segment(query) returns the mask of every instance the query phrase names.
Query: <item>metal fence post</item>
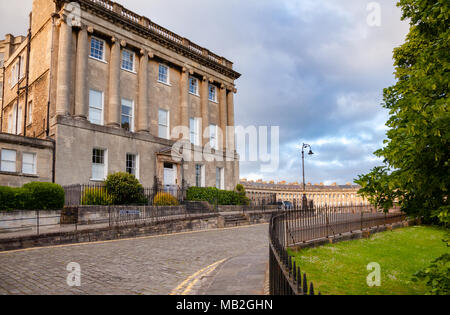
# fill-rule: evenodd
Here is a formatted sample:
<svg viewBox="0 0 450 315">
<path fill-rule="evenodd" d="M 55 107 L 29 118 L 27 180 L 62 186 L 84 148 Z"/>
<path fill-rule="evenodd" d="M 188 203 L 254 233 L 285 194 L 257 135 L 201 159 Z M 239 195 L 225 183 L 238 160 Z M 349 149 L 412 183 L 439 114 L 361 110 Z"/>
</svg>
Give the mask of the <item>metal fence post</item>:
<svg viewBox="0 0 450 315">
<path fill-rule="evenodd" d="M 41 235 L 40 234 L 40 226 L 39 228 L 40 223 L 39 220 L 40 222 L 39 217 L 39 210 L 36 210 L 36 214 L 37 220 L 36 218 L 37 228 L 37 236 Z"/>
</svg>

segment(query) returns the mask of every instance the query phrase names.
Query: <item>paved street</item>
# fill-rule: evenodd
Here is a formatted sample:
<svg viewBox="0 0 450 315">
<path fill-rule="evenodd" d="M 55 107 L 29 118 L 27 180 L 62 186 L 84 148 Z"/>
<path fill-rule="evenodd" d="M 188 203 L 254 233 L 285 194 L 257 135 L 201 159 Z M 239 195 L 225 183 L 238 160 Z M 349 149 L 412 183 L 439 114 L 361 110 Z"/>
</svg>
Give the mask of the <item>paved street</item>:
<svg viewBox="0 0 450 315">
<path fill-rule="evenodd" d="M 37 249 L 6 253 L 0 253 L 0 294 L 168 294 L 183 281 L 201 269 L 222 260 L 234 261 L 240 257 L 250 255 L 260 260 L 264 259 L 268 253 L 267 225 L 257 225 L 247 227 L 189 233 L 101 243 Z M 66 268 L 71 261 L 81 265 L 81 286 L 74 288 L 68 286 L 66 280 L 69 273 Z M 243 276 L 241 271 L 233 272 L 233 263 L 226 265 L 227 274 Z M 233 288 L 232 282 L 228 281 L 228 288 Z M 267 262 L 258 261 L 259 270 L 262 264 Z M 247 269 L 251 269 L 248 264 L 248 259 L 245 259 Z M 248 276 L 255 278 L 254 273 Z M 214 286 L 217 294 L 217 286 Z"/>
</svg>

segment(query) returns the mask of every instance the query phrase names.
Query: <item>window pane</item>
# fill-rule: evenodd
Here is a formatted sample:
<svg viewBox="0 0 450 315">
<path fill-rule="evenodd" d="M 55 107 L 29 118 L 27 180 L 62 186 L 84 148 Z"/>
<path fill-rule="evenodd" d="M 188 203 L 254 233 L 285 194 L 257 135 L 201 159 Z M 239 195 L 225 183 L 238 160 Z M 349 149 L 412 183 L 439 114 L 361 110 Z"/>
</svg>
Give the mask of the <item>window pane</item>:
<svg viewBox="0 0 450 315">
<path fill-rule="evenodd" d="M 103 93 L 98 91 L 92 90 L 90 90 L 89 93 L 89 101 L 90 107 L 93 107 L 98 109 L 102 109 L 103 101 Z"/>
<path fill-rule="evenodd" d="M 159 81 L 166 83 L 168 83 L 168 67 L 163 65 L 159 65 Z"/>
<path fill-rule="evenodd" d="M 104 42 L 95 38 L 92 38 L 91 43 L 91 47 L 90 56 L 97 59 L 103 60 L 104 58 Z"/>
<path fill-rule="evenodd" d="M 122 55 L 122 68 L 130 71 L 134 71 L 134 53 L 127 50 L 123 50 Z"/>
<path fill-rule="evenodd" d="M 168 139 L 167 127 L 163 126 L 159 126 L 159 128 L 158 133 L 160 138 Z"/>
<path fill-rule="evenodd" d="M 27 174 L 36 174 L 36 154 L 29 153 L 25 153 L 23 154 L 22 165 L 22 173 Z"/>
<path fill-rule="evenodd" d="M 168 124 L 167 125 L 167 120 L 168 112 L 164 110 L 160 110 L 159 113 L 159 124 L 162 125 L 167 126 Z"/>
<path fill-rule="evenodd" d="M 1 157 L 0 170 L 6 172 L 16 172 L 16 151 L 10 150 L 2 150 L 1 153 Z"/>
</svg>

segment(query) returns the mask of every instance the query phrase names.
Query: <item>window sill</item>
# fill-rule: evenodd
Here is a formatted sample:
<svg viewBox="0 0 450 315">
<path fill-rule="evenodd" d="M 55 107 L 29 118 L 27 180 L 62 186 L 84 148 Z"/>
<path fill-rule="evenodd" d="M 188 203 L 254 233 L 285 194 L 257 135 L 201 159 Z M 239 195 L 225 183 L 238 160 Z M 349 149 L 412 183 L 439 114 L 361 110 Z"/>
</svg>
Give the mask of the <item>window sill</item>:
<svg viewBox="0 0 450 315">
<path fill-rule="evenodd" d="M 122 70 L 129 73 L 137 75 L 137 72 L 133 70 L 126 69 L 122 67 L 121 66 L 121 70 Z"/>
<path fill-rule="evenodd" d="M 103 183 L 106 179 L 107 178 L 101 179 L 92 179 L 91 177 L 90 181 L 93 182 Z"/>
<path fill-rule="evenodd" d="M 157 82 L 170 87 L 173 86 L 169 83 L 158 80 L 157 81 Z"/>
<path fill-rule="evenodd" d="M 89 55 L 89 59 L 90 59 L 106 64 L 108 64 L 106 60 L 100 59 L 90 56 Z"/>
<path fill-rule="evenodd" d="M 198 97 L 199 97 L 201 96 L 197 93 L 188 92 L 190 93 L 188 94 Z"/>
<path fill-rule="evenodd" d="M 218 101 L 217 100 L 213 100 L 209 99 L 209 103 L 210 102 L 217 104 L 218 104 Z"/>
<path fill-rule="evenodd" d="M 0 171 L 0 175 L 5 175 L 21 177 L 38 178 L 39 178 L 39 175 L 37 174 L 27 174 L 18 172 L 14 172 Z"/>
</svg>

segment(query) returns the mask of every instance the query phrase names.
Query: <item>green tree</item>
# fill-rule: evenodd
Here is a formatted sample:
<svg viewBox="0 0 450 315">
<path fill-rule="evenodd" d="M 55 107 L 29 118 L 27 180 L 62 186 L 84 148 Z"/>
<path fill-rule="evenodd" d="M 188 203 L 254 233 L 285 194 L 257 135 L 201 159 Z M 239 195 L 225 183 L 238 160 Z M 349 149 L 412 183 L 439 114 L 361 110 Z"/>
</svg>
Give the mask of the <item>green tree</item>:
<svg viewBox="0 0 450 315">
<path fill-rule="evenodd" d="M 376 156 L 384 158 L 385 166 L 376 168 L 369 174 L 361 176 L 356 182 L 363 186 L 360 193 L 379 206 L 384 207 L 397 200 L 407 214 L 437 218 L 446 225 L 450 220 L 448 202 L 448 186 L 450 182 L 449 157 L 450 118 L 448 109 L 449 101 L 450 57 L 450 0 L 400 0 L 397 5 L 403 10 L 402 20 L 410 20 L 410 30 L 405 43 L 394 51 L 396 84 L 384 90 L 384 107 L 390 111 L 390 118 L 387 123 L 388 129 L 385 147 L 375 152 Z"/>
</svg>

